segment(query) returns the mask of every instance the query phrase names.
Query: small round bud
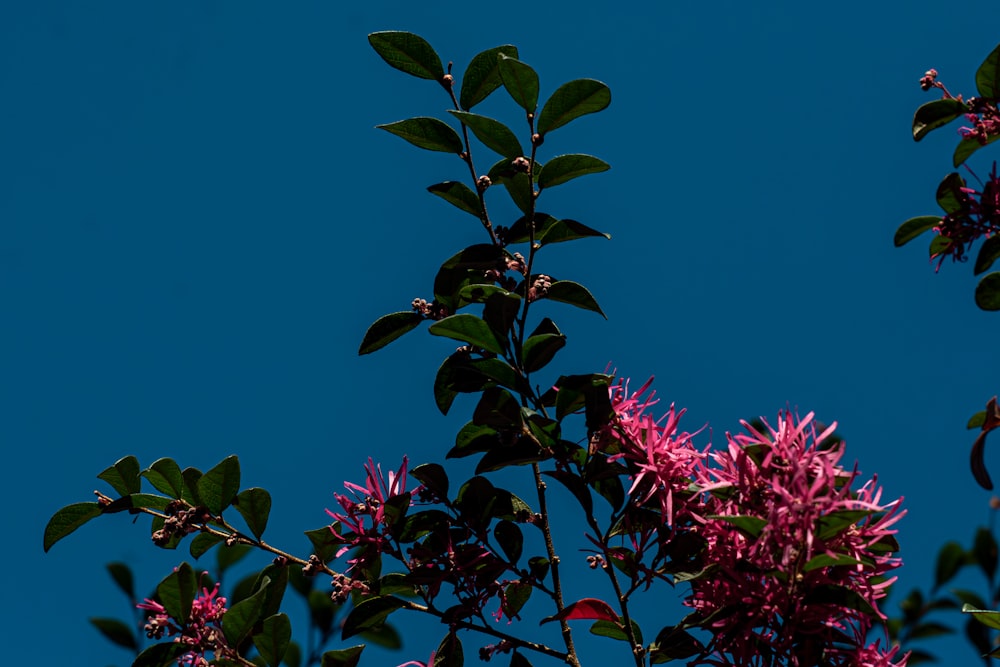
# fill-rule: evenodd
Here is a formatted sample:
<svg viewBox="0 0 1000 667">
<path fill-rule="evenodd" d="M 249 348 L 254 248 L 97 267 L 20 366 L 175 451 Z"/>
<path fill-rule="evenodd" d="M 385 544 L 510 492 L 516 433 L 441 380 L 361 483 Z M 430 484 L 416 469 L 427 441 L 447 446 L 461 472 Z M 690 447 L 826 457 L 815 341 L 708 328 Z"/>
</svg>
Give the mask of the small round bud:
<svg viewBox="0 0 1000 667">
<path fill-rule="evenodd" d="M 996 510 L 1000 509 L 1000 497 L 994 496 L 990 498 L 989 504 L 991 509 Z"/>
<path fill-rule="evenodd" d="M 528 159 L 522 156 L 514 159 L 511 163 L 511 167 L 516 171 L 522 173 L 526 173 L 530 167 L 530 163 Z"/>
<path fill-rule="evenodd" d="M 540 134 L 536 133 L 531 136 L 531 141 L 534 146 L 541 146 L 544 142 L 544 137 Z"/>
<path fill-rule="evenodd" d="M 491 179 L 486 175 L 481 175 L 477 180 L 476 185 L 479 192 L 482 192 L 489 188 L 492 184 Z"/>
</svg>

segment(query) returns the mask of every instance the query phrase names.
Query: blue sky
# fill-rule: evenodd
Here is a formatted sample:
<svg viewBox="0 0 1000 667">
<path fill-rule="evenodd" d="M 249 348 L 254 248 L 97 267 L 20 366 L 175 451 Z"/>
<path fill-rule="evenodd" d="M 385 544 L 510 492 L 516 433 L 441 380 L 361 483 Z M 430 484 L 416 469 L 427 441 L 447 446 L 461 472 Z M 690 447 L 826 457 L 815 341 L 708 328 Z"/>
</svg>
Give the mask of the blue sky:
<svg viewBox="0 0 1000 667">
<path fill-rule="evenodd" d="M 592 153 L 613 168 L 548 192 L 546 210 L 613 234 L 610 242 L 586 241 L 552 249 L 545 272 L 587 284 L 610 320 L 552 303 L 550 314 L 570 338 L 552 373 L 601 372 L 609 363 L 638 380 L 655 374 L 661 398 L 688 408 L 686 424 L 720 444 L 740 420 L 790 407 L 839 423 L 849 456 L 910 508 L 901 528 L 903 589 L 928 582 L 937 548 L 946 540 L 967 541 L 988 516 L 988 496 L 969 477 L 967 418 L 995 394 L 997 316 L 975 309 L 971 266 L 947 264 L 935 275 L 922 241 L 894 250 L 891 236 L 903 219 L 935 212 L 934 187 L 949 170 L 955 134 L 947 128 L 914 145 L 908 129 L 914 107 L 933 98 L 916 86 L 922 71 L 935 66 L 952 92 L 972 90 L 975 67 L 997 43 L 1000 12 L 994 2 L 776 3 L 548 3 L 523 8 L 435 3 L 130 3 L 19 2 L 0 9 L 0 85 L 5 94 L 0 129 L 0 313 L 0 441 L 7 443 L 8 510 L 5 590 L 0 622 L 10 663 L 129 664 L 86 623 L 87 616 L 122 616 L 127 607 L 102 570 L 108 560 L 127 560 L 150 589 L 183 554 L 159 553 L 148 544 L 147 529 L 119 515 L 94 523 L 41 555 L 42 528 L 56 508 L 91 498 L 97 472 L 127 453 L 148 464 L 162 455 L 205 469 L 232 452 L 241 456 L 244 486 L 266 486 L 274 495 L 270 540 L 305 552 L 301 531 L 320 526 L 344 479 L 358 479 L 368 455 L 393 466 L 405 452 L 415 463 L 441 457 L 473 406 L 461 400 L 447 419 L 434 410 L 430 383 L 450 343 L 414 333 L 373 357 L 356 357 L 357 345 L 370 322 L 428 294 L 436 266 L 456 250 L 484 239 L 470 218 L 424 192 L 425 186 L 465 174 L 454 158 L 415 149 L 373 126 L 417 115 L 442 115 L 448 104 L 439 87 L 391 70 L 364 39 L 372 30 L 399 29 L 421 34 L 459 71 L 477 51 L 510 42 L 541 75 L 543 98 L 570 78 L 595 77 L 612 87 L 612 106 L 552 133 L 542 151 Z M 410 632 L 405 653 L 373 656 L 370 665 L 423 659 L 444 631 Z M 650 634 L 680 612 L 657 601 L 646 609 Z M 512 121 L 515 108 L 501 91 L 482 111 Z M 960 640 L 928 645 L 965 662 L 976 659 Z M 988 466 L 1000 476 L 1000 459 L 988 448 Z M 986 173 L 986 150 L 970 164 Z M 580 535 L 565 535 L 568 554 Z"/>
</svg>

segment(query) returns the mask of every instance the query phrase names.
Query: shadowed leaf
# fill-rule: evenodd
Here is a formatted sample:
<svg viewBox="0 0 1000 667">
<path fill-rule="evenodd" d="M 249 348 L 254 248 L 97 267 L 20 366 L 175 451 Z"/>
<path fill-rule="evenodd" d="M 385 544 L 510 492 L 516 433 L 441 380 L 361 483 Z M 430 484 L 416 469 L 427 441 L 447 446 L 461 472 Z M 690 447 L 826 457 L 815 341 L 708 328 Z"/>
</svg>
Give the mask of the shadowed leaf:
<svg viewBox="0 0 1000 667">
<path fill-rule="evenodd" d="M 383 316 L 374 322 L 367 331 L 359 348 L 359 355 L 368 354 L 384 347 L 390 343 L 418 326 L 423 319 L 421 315 L 413 311 L 402 311 Z"/>
<path fill-rule="evenodd" d="M 940 216 L 919 216 L 908 220 L 901 225 L 896 232 L 894 238 L 894 246 L 900 247 L 941 223 L 942 219 Z"/>
<path fill-rule="evenodd" d="M 377 125 L 377 129 L 382 129 L 395 135 L 418 147 L 428 150 L 449 153 L 459 154 L 463 152 L 463 144 L 462 140 L 455 130 L 442 121 L 432 117 L 416 117 L 387 124 Z"/>
<path fill-rule="evenodd" d="M 478 195 L 463 183 L 455 181 L 448 181 L 429 186 L 427 190 L 462 210 L 478 218 L 481 216 L 481 205 Z"/>
<path fill-rule="evenodd" d="M 498 64 L 502 82 L 505 88 L 517 104 L 523 108 L 527 113 L 534 113 L 537 106 L 539 87 L 539 81 L 537 73 L 528 65 L 516 59 L 501 54 Z"/>
<path fill-rule="evenodd" d="M 987 275 L 980 281 L 975 290 L 975 299 L 977 306 L 983 310 L 990 311 L 995 311 L 1000 310 L 1000 272 L 995 272 Z"/>
<path fill-rule="evenodd" d="M 538 185 L 540 189 L 552 187 L 562 184 L 583 175 L 606 171 L 611 168 L 607 163 L 593 156 L 584 154 L 567 154 L 554 157 L 545 164 L 538 177 Z"/>
<path fill-rule="evenodd" d="M 967 105 L 955 99 L 941 99 L 926 103 L 917 109 L 914 116 L 912 126 L 912 133 L 915 141 L 919 141 L 931 131 L 949 123 L 967 112 Z"/>
<path fill-rule="evenodd" d="M 976 85 L 980 96 L 993 99 L 1000 98 L 1000 44 L 987 56 L 976 72 Z"/>
<path fill-rule="evenodd" d="M 462 78 L 460 97 L 461 108 L 468 110 L 485 99 L 502 84 L 498 63 L 501 54 L 513 58 L 518 58 L 518 49 L 512 45 L 502 45 L 482 52 L 473 57 Z"/>
<path fill-rule="evenodd" d="M 579 79 L 564 84 L 557 89 L 544 105 L 539 117 L 538 126 L 538 133 L 543 135 L 583 115 L 597 112 L 606 108 L 611 103 L 611 93 L 607 85 L 594 79 Z"/>
<path fill-rule="evenodd" d="M 102 514 L 101 506 L 95 502 L 83 502 L 69 505 L 58 510 L 51 518 L 45 528 L 43 542 L 43 548 L 46 553 L 54 544 L 74 531 L 92 519 Z"/>
<path fill-rule="evenodd" d="M 524 155 L 523 150 L 515 134 L 504 124 L 494 119 L 480 115 L 463 111 L 449 110 L 449 112 L 470 128 L 479 141 L 484 145 L 502 156 L 513 159 Z"/>
<path fill-rule="evenodd" d="M 430 44 L 422 38 L 412 33 L 400 31 L 383 31 L 369 34 L 368 41 L 376 52 L 391 66 L 414 76 L 425 79 L 441 80 L 445 73 L 440 58 Z"/>
</svg>

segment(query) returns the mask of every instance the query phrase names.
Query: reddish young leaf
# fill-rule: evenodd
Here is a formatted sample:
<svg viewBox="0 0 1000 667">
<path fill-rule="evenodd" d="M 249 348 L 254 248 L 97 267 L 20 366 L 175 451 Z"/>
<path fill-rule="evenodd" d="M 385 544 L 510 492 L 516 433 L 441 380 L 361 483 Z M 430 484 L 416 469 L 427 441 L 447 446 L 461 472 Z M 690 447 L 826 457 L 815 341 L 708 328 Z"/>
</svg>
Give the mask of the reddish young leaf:
<svg viewBox="0 0 1000 667">
<path fill-rule="evenodd" d="M 607 603 L 599 599 L 593 598 L 584 598 L 567 606 L 559 614 L 543 619 L 541 623 L 557 620 L 578 620 L 582 619 L 599 620 L 605 620 L 619 622 L 619 617 Z"/>
</svg>

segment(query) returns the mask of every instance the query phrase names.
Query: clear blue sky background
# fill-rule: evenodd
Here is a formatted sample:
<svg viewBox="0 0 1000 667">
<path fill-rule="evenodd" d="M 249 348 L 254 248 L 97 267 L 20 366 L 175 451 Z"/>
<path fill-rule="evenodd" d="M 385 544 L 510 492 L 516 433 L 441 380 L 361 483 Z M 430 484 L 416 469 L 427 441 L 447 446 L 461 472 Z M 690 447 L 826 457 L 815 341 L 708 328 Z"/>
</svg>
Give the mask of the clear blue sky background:
<svg viewBox="0 0 1000 667">
<path fill-rule="evenodd" d="M 906 217 L 936 212 L 933 189 L 950 168 L 953 128 L 914 145 L 908 129 L 914 107 L 933 98 L 916 86 L 922 71 L 934 65 L 952 90 L 971 92 L 974 69 L 1000 38 L 996 2 L 696 3 L 605 3 L 588 1 L 502 7 L 491 3 L 13 2 L 0 9 L 0 314 L 0 441 L 4 442 L 7 497 L 0 635 L 8 664 L 106 665 L 130 662 L 87 625 L 87 616 L 123 616 L 128 607 L 102 570 L 108 560 L 128 560 L 141 574 L 141 590 L 150 589 L 184 554 L 153 550 L 146 528 L 121 515 L 93 523 L 42 556 L 42 528 L 59 506 L 92 499 L 96 473 L 126 453 L 147 464 L 164 454 L 204 469 L 233 452 L 242 460 L 244 486 L 267 486 L 274 494 L 271 541 L 307 554 L 301 531 L 320 526 L 344 478 L 358 480 L 368 455 L 395 466 L 404 452 L 416 463 L 440 457 L 473 407 L 465 400 L 445 419 L 432 406 L 431 379 L 452 344 L 416 332 L 373 357 L 357 357 L 357 345 L 371 321 L 428 294 L 436 266 L 456 250 L 484 238 L 472 219 L 422 190 L 433 183 L 465 175 L 456 159 L 418 150 L 372 126 L 411 116 L 442 114 L 448 103 L 439 87 L 392 70 L 370 49 L 364 36 L 379 29 L 409 30 L 427 38 L 458 72 L 481 49 L 512 42 L 541 74 L 543 98 L 567 79 L 593 76 L 612 86 L 612 106 L 551 134 L 541 156 L 586 151 L 611 162 L 612 171 L 551 190 L 543 209 L 613 233 L 613 239 L 556 247 L 541 257 L 546 272 L 586 283 L 609 314 L 609 321 L 554 303 L 548 312 L 570 337 L 552 372 L 594 372 L 612 362 L 624 376 L 656 376 L 661 397 L 689 409 L 685 423 L 721 444 L 741 418 L 773 415 L 788 405 L 840 424 L 849 456 L 910 508 L 901 530 L 904 588 L 928 582 L 937 548 L 948 539 L 966 542 L 988 515 L 986 494 L 969 477 L 967 418 L 995 393 L 999 316 L 975 309 L 971 265 L 947 265 L 935 276 L 922 240 L 902 250 L 892 248 L 892 233 Z M 409 620 L 404 653 L 370 655 L 369 666 L 424 659 L 445 629 Z M 642 612 L 647 634 L 679 617 L 675 591 L 660 590 Z M 975 664 L 963 640 L 932 643 L 953 664 Z M 514 106 L 501 91 L 482 110 L 513 122 Z M 596 664 L 608 664 L 614 643 L 585 642 Z M 567 517 L 563 556 L 571 561 L 580 536 Z M 555 509 L 569 518 L 573 505 L 560 496 Z M 583 574 L 570 586 L 581 595 L 590 589 Z M 1000 477 L 1000 458 L 990 449 L 987 463 Z M 972 165 L 988 172 L 987 152 Z M 497 204 L 498 222 L 514 213 Z"/>
</svg>

